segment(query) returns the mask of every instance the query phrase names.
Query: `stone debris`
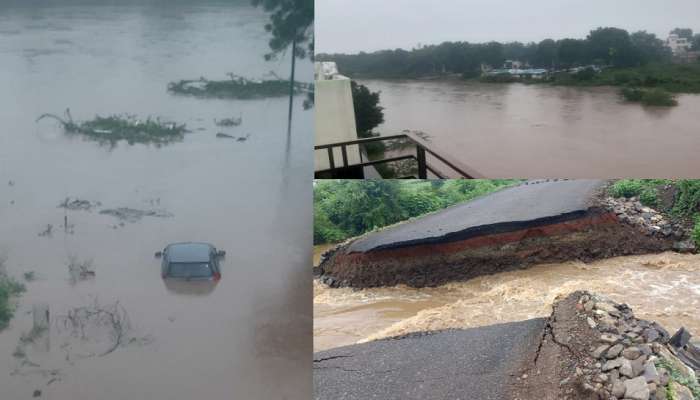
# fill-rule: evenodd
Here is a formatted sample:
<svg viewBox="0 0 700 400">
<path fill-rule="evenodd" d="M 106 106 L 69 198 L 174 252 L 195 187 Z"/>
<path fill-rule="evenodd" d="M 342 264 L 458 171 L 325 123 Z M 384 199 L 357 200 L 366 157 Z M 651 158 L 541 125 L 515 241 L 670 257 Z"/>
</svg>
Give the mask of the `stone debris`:
<svg viewBox="0 0 700 400">
<path fill-rule="evenodd" d="M 682 355 L 687 356 L 698 349 L 690 344 L 691 334 L 683 328 L 671 338 L 666 330 L 656 323 L 635 318 L 630 308 L 625 304 L 619 304 L 596 295 L 584 292 L 575 310 L 583 320 L 594 319 L 595 325 L 587 324 L 598 338 L 598 344 L 589 349 L 589 353 L 594 361 L 589 365 L 577 366 L 577 378 L 583 390 L 595 393 L 599 399 L 614 400 L 654 400 L 673 399 L 696 400 L 700 399 L 700 386 L 697 379 L 700 370 L 694 370 L 690 364 L 682 361 Z"/>
<path fill-rule="evenodd" d="M 696 246 L 692 240 L 688 238 L 687 229 L 680 222 L 671 220 L 664 214 L 650 207 L 644 206 L 637 197 L 625 198 L 617 198 L 607 197 L 601 200 L 601 205 L 608 210 L 615 213 L 619 220 L 636 228 L 642 233 L 648 236 L 675 240 L 674 249 L 683 252 L 692 252 L 696 250 Z"/>
</svg>

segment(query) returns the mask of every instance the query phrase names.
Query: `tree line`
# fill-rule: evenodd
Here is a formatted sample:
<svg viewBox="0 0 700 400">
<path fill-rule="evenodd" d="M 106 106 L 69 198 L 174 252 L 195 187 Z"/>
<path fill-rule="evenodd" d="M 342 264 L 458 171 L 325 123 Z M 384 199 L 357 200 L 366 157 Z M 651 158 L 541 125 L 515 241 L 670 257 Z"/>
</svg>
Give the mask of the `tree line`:
<svg viewBox="0 0 700 400">
<path fill-rule="evenodd" d="M 479 76 L 482 63 L 498 68 L 507 60 L 518 60 L 536 68 L 559 69 L 593 64 L 617 67 L 633 67 L 655 62 L 668 62 L 671 58 L 671 53 L 665 42 L 654 34 L 643 31 L 631 33 L 623 29 L 612 27 L 602 27 L 591 31 L 585 39 L 546 39 L 538 43 L 509 42 L 505 43 L 496 42 L 480 43 L 458 42 L 446 42 L 436 45 L 421 46 L 410 50 L 397 49 L 355 54 L 317 54 L 317 61 L 336 61 L 342 73 L 352 76 L 379 77 L 415 77 L 445 74 L 461 74 L 467 77 Z M 693 42 L 693 48 L 700 51 L 700 34 L 694 34 L 690 28 L 676 28 L 672 32 Z"/>
</svg>

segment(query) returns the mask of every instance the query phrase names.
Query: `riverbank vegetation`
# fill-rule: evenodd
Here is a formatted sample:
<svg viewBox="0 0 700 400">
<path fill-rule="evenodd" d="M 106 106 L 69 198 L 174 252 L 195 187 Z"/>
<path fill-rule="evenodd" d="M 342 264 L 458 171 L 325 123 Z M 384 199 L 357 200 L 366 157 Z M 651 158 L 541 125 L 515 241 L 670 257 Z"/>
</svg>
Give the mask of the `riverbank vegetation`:
<svg viewBox="0 0 700 400">
<path fill-rule="evenodd" d="M 25 291 L 25 286 L 21 283 L 10 277 L 4 272 L 4 259 L 0 259 L 0 331 L 6 328 L 14 314 L 15 307 L 12 303 L 13 298 Z"/>
<path fill-rule="evenodd" d="M 662 89 L 657 89 L 624 88 L 619 92 L 626 101 L 633 102 L 638 102 L 648 106 L 676 106 L 678 103 L 674 96 Z"/>
<path fill-rule="evenodd" d="M 693 226 L 691 235 L 697 246 L 700 246 L 700 180 L 696 179 L 669 180 L 663 179 L 623 179 L 617 181 L 609 187 L 609 193 L 614 197 L 638 197 L 641 203 L 668 213 L 677 218 L 685 219 Z"/>
<path fill-rule="evenodd" d="M 314 186 L 314 244 L 333 243 L 376 229 L 441 209 L 500 189 L 515 184 L 518 180 L 375 180 L 317 180 Z"/>
<path fill-rule="evenodd" d="M 103 117 L 98 115 L 94 119 L 80 122 L 74 121 L 68 108 L 63 117 L 52 114 L 44 114 L 37 118 L 37 122 L 46 118 L 55 119 L 61 124 L 66 133 L 73 134 L 78 134 L 96 141 L 113 145 L 122 140 L 126 141 L 130 144 L 139 143 L 165 144 L 181 140 L 187 131 L 186 126 L 170 122 L 164 122 L 157 118 L 148 117 L 144 119 L 140 119 L 133 115 L 126 114 Z"/>
<path fill-rule="evenodd" d="M 233 74 L 229 74 L 229 79 L 221 80 L 209 80 L 203 77 L 195 80 L 182 80 L 175 82 L 170 82 L 167 87 L 168 91 L 174 94 L 193 96 L 203 98 L 227 98 L 243 100 L 286 96 L 290 94 L 290 81 L 281 79 L 257 80 L 247 79 Z M 294 82 L 294 94 L 307 93 L 313 91 L 313 85 L 299 82 Z"/>
</svg>

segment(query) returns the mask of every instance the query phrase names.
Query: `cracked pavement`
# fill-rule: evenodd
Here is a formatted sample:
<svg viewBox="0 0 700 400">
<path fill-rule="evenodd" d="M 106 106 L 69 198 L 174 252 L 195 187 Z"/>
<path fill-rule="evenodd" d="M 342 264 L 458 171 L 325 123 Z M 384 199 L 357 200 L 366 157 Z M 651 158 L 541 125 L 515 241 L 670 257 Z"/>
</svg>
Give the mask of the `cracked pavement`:
<svg viewBox="0 0 700 400">
<path fill-rule="evenodd" d="M 457 400 L 501 400 L 507 397 L 508 391 L 507 383 L 524 360 L 531 360 L 535 358 L 546 324 L 546 319 L 533 319 L 525 321 L 468 329 L 411 334 L 403 337 L 348 346 L 316 353 L 314 357 L 314 399 L 321 400 L 381 399 L 386 400 L 428 399 Z"/>
</svg>

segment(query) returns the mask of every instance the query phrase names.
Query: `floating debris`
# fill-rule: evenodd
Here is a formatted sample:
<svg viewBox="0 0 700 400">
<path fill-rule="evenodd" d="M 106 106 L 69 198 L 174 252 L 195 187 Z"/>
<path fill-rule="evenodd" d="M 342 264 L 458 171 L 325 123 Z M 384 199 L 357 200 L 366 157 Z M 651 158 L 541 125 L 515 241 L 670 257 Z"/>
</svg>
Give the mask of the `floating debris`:
<svg viewBox="0 0 700 400">
<path fill-rule="evenodd" d="M 47 225 L 46 229 L 38 234 L 38 236 L 43 237 L 52 237 L 53 224 L 47 224 Z"/>
<path fill-rule="evenodd" d="M 24 276 L 25 281 L 30 282 L 36 280 L 36 275 L 35 271 L 27 271 L 23 273 L 23 278 Z"/>
<path fill-rule="evenodd" d="M 79 281 L 94 278 L 96 274 L 93 265 L 93 260 L 79 260 L 77 256 L 71 255 L 68 259 L 68 266 L 70 277 L 71 282 L 74 284 Z"/>
<path fill-rule="evenodd" d="M 166 218 L 173 217 L 173 214 L 163 210 L 141 210 L 125 207 L 113 209 L 107 209 L 100 211 L 100 214 L 109 215 L 117 218 L 123 221 L 130 222 L 137 222 L 144 217 L 151 217 Z"/>
<path fill-rule="evenodd" d="M 97 116 L 92 120 L 80 122 L 74 122 L 69 109 L 66 109 L 64 118 L 49 113 L 43 114 L 37 118 L 37 122 L 45 118 L 51 118 L 59 121 L 67 133 L 74 134 L 79 134 L 102 143 L 109 143 L 113 145 L 119 141 L 124 140 L 130 144 L 143 143 L 166 144 L 181 140 L 187 131 L 185 124 L 179 125 L 173 122 L 163 122 L 158 118 L 147 117 L 146 120 L 142 120 L 133 115 L 126 114 L 122 115 L 114 115 L 106 117 Z"/>
<path fill-rule="evenodd" d="M 76 211 L 78 210 L 89 211 L 93 209 L 94 207 L 98 207 L 102 205 L 100 202 L 93 202 L 86 200 L 76 198 L 74 199 L 67 197 L 64 201 L 59 204 L 58 208 L 64 208 L 68 210 Z"/>
<path fill-rule="evenodd" d="M 250 136 L 250 134 L 248 134 L 244 137 L 239 137 L 235 140 L 237 140 L 237 142 L 242 142 L 247 140 Z"/>
<path fill-rule="evenodd" d="M 248 99 L 288 96 L 290 91 L 289 81 L 280 79 L 264 80 L 252 80 L 229 73 L 229 80 L 212 81 L 202 77 L 198 80 L 181 80 L 177 82 L 172 82 L 168 84 L 168 91 L 175 94 L 188 95 L 199 97 Z M 313 85 L 308 83 L 294 82 L 294 95 L 313 91 Z"/>
<path fill-rule="evenodd" d="M 231 135 L 220 132 L 216 134 L 217 139 L 218 138 L 226 138 L 235 139 L 236 137 Z"/>
<path fill-rule="evenodd" d="M 241 125 L 242 121 L 242 117 L 237 117 L 239 118 L 225 118 L 221 120 L 217 120 L 215 119 L 214 121 L 217 126 L 224 127 L 235 127 Z"/>
</svg>

